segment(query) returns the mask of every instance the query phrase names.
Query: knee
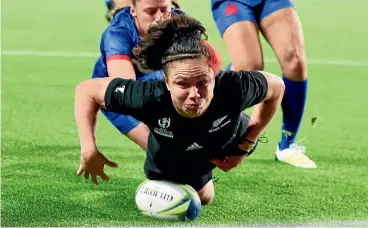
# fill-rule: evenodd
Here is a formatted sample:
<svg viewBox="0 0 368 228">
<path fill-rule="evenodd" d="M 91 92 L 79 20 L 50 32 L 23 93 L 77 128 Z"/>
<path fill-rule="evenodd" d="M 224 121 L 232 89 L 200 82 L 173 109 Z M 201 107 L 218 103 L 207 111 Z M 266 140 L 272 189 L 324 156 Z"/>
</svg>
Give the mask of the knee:
<svg viewBox="0 0 368 228">
<path fill-rule="evenodd" d="M 232 70 L 237 70 L 235 71 L 242 70 L 248 71 L 257 70 L 262 70 L 264 69 L 264 65 L 263 61 L 255 58 L 248 59 L 248 58 L 246 59 L 240 59 L 232 64 Z"/>
<path fill-rule="evenodd" d="M 202 206 L 203 205 L 208 205 L 213 201 L 215 193 L 214 190 L 214 186 L 212 180 L 209 183 L 204 186 L 201 190 L 197 191 L 198 194 L 200 198 Z"/>
<path fill-rule="evenodd" d="M 285 52 L 282 59 L 280 60 L 283 72 L 284 75 L 290 79 L 297 81 L 302 81 L 307 79 L 307 72 L 306 59 L 305 54 L 303 49 L 290 47 Z"/>
</svg>

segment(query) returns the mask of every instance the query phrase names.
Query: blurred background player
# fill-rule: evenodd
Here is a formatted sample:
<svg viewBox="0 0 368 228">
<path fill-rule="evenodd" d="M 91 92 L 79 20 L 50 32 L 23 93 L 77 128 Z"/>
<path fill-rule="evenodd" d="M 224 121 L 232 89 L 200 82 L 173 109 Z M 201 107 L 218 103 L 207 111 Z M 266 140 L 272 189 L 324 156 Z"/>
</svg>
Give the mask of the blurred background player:
<svg viewBox="0 0 368 228">
<path fill-rule="evenodd" d="M 143 69 L 139 63 L 132 56 L 132 49 L 139 43 L 140 39 L 147 31 L 150 26 L 160 20 L 164 14 L 172 11 L 170 0 L 133 0 L 129 7 L 125 7 L 130 1 L 115 1 L 109 3 L 112 8 L 112 18 L 110 23 L 102 35 L 100 46 L 101 55 L 95 64 L 92 77 L 97 78 L 106 77 L 143 80 L 164 80 L 163 71 L 150 71 Z M 100 109 L 103 113 L 112 124 L 123 134 L 136 143 L 145 150 L 147 146 L 147 142 L 149 131 L 146 126 L 130 116 L 123 115 Z M 180 13 L 179 9 L 174 12 Z"/>
<path fill-rule="evenodd" d="M 303 115 L 307 91 L 307 69 L 303 34 L 300 22 L 291 0 L 212 0 L 211 4 L 213 17 L 219 31 L 226 44 L 232 63 L 227 68 L 227 70 L 263 70 L 264 66 L 261 44 L 259 34 L 260 30 L 272 48 L 281 66 L 284 81 L 286 88 L 282 103 L 283 118 L 281 139 L 276 149 L 276 159 L 283 162 L 299 167 L 306 168 L 316 168 L 316 164 L 305 155 L 305 147 L 297 145 L 295 141 Z"/>
</svg>

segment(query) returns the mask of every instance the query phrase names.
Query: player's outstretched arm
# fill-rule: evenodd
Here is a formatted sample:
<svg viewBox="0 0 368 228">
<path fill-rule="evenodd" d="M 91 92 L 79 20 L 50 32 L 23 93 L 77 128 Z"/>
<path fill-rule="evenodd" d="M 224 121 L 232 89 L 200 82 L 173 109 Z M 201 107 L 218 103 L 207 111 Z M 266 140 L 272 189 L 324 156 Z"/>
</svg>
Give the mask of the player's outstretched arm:
<svg viewBox="0 0 368 228">
<path fill-rule="evenodd" d="M 136 76 L 132 62 L 127 60 L 117 59 L 113 59 L 115 60 L 109 60 L 107 63 L 107 68 L 109 77 L 114 78 L 132 79 L 136 80 Z"/>
<path fill-rule="evenodd" d="M 96 145 L 95 140 L 94 134 L 97 114 L 100 106 L 105 108 L 104 100 L 104 96 L 107 88 L 109 84 L 113 78 L 98 78 L 94 79 L 88 80 L 82 82 L 76 87 L 75 94 L 75 102 L 74 107 L 75 113 L 75 119 L 77 126 L 80 139 L 80 143 L 82 148 L 90 149 L 94 149 Z"/>
<path fill-rule="evenodd" d="M 105 180 L 109 180 L 109 177 L 103 172 L 104 165 L 115 167 L 117 167 L 117 164 L 108 160 L 103 154 L 98 151 L 95 138 L 95 130 L 97 115 L 99 107 L 105 107 L 104 100 L 104 95 L 109 84 L 113 78 L 99 78 L 85 81 L 81 83 L 76 87 L 75 94 L 75 119 L 79 135 L 81 150 L 81 159 L 80 166 L 77 172 L 77 176 L 84 173 L 84 177 L 88 179 L 90 175 L 94 184 L 98 184 L 97 177 L 98 176 Z"/>
<path fill-rule="evenodd" d="M 247 139 L 251 141 L 256 142 L 259 136 L 272 119 L 281 103 L 285 88 L 285 86 L 281 78 L 273 74 L 266 72 L 260 72 L 265 76 L 268 85 L 267 94 L 263 101 L 255 106 L 252 113 L 249 125 L 250 129 L 247 135 Z"/>
</svg>

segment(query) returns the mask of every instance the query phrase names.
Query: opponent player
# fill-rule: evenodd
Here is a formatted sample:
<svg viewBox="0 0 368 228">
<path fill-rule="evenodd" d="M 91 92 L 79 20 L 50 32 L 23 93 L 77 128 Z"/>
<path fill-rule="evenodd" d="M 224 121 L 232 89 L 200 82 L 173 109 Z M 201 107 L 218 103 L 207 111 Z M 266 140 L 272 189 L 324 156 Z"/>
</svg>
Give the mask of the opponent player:
<svg viewBox="0 0 368 228">
<path fill-rule="evenodd" d="M 191 185 L 198 193 L 203 204 L 208 204 L 214 199 L 214 187 L 212 179 L 212 169 L 216 166 L 225 171 L 235 167 L 254 150 L 259 135 L 271 120 L 280 104 L 284 90 L 284 83 L 280 78 L 269 73 L 256 71 L 222 72 L 217 71 L 218 60 L 213 51 L 203 38 L 205 30 L 201 23 L 186 15 L 175 16 L 152 27 L 138 47 L 134 49 L 135 56 L 149 69 L 165 69 L 165 82 L 141 81 L 107 78 L 84 81 L 77 86 L 75 97 L 75 116 L 82 150 L 81 163 L 77 175 L 83 174 L 88 179 L 90 174 L 93 182 L 97 184 L 97 175 L 106 180 L 110 179 L 103 170 L 105 164 L 110 166 L 117 167 L 116 163 L 109 161 L 97 148 L 94 133 L 96 121 L 95 117 L 99 106 L 112 111 L 131 115 L 147 124 L 151 132 L 149 139 L 145 165 L 146 176 L 150 179 L 162 179 Z M 254 110 L 250 119 L 243 113 L 245 109 L 259 103 Z"/>
<path fill-rule="evenodd" d="M 307 69 L 303 35 L 301 25 L 293 4 L 290 0 L 212 0 L 212 13 L 218 29 L 226 44 L 232 63 L 227 68 L 233 70 L 263 70 L 264 65 L 262 53 L 262 49 L 259 36 L 259 30 L 273 49 L 281 66 L 283 74 L 283 78 L 286 88 L 284 97 L 282 103 L 283 119 L 281 135 L 281 139 L 276 149 L 276 159 L 283 162 L 299 167 L 306 168 L 316 168 L 316 164 L 305 155 L 305 147 L 297 145 L 295 141 L 303 115 L 307 91 Z"/>
<path fill-rule="evenodd" d="M 92 78 L 109 77 L 113 78 L 120 77 L 127 79 L 148 80 L 163 80 L 163 70 L 152 71 L 144 69 L 132 55 L 132 48 L 138 44 L 141 36 L 144 36 L 150 26 L 160 20 L 164 14 L 172 11 L 170 0 L 133 0 L 131 6 L 116 10 L 112 21 L 102 35 L 100 46 L 101 56 L 97 61 L 94 68 Z M 103 113 L 112 124 L 123 134 L 136 143 L 146 151 L 149 130 L 146 126 L 130 116 L 123 115 L 101 109 Z M 177 13 L 181 13 L 181 10 L 173 9 Z"/>
</svg>

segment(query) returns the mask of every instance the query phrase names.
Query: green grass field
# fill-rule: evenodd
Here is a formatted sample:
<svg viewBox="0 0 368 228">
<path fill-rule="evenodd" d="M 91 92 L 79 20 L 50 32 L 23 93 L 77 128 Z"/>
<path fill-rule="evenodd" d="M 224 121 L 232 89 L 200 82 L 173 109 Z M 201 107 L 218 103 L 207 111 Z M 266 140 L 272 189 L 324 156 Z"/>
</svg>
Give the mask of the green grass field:
<svg viewBox="0 0 368 228">
<path fill-rule="evenodd" d="M 274 151 L 280 135 L 281 117 L 280 110 L 267 131 L 269 143 L 260 145 L 257 151 L 239 167 L 227 173 L 215 169 L 215 175 L 220 179 L 216 185 L 216 198 L 212 205 L 203 208 L 200 216 L 194 222 L 172 223 L 145 217 L 137 211 L 134 201 L 134 194 L 137 186 L 145 179 L 143 171 L 144 152 L 116 131 L 105 118 L 100 118 L 97 131 L 99 148 L 112 160 L 121 164 L 119 169 L 106 168 L 112 180 L 96 186 L 76 176 L 80 156 L 79 143 L 73 113 L 74 89 L 78 82 L 89 78 L 97 56 L 88 56 L 99 51 L 99 40 L 102 32 L 107 25 L 104 18 L 105 8 L 102 0 L 69 0 L 59 1 L 37 0 L 2 0 L 2 83 L 1 204 L 1 226 L 114 226 L 137 225 L 191 225 L 228 224 L 239 225 L 262 224 L 282 224 L 338 220 L 368 220 L 368 157 L 367 78 L 368 66 L 366 16 L 367 0 L 307 0 L 295 0 L 305 33 L 309 78 L 309 90 L 307 107 L 299 138 L 308 137 L 304 142 L 308 149 L 307 153 L 319 165 L 317 170 L 307 170 L 290 167 L 274 161 Z M 224 59 L 228 59 L 225 47 L 218 34 L 210 12 L 210 0 L 183 0 L 183 8 L 190 14 L 198 18 L 207 26 L 210 39 L 223 54 Z M 273 61 L 274 57 L 269 47 L 265 44 L 266 70 L 281 74 L 279 66 Z M 312 128 L 310 120 L 314 116 L 318 117 L 317 125 Z M 54 56 L 62 53 L 66 56 Z"/>
</svg>

